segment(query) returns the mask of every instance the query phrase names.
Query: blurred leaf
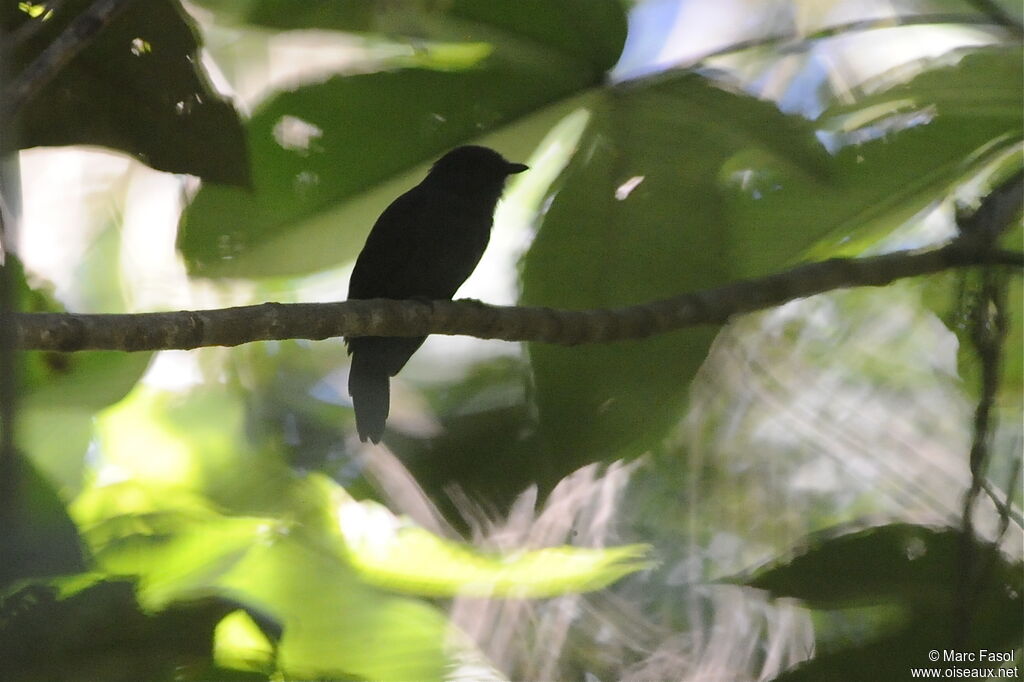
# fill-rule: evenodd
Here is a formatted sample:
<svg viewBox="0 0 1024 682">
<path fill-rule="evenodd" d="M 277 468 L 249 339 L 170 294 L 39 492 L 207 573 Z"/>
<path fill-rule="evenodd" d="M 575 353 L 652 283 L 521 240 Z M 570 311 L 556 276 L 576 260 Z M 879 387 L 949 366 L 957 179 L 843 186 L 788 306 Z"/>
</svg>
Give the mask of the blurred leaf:
<svg viewBox="0 0 1024 682">
<path fill-rule="evenodd" d="M 772 104 L 728 91 L 691 72 L 621 86 L 603 98 L 556 192 L 523 265 L 521 304 L 583 309 L 641 303 L 708 286 L 751 274 L 744 252 L 760 250 L 770 239 L 775 253 L 790 259 L 822 235 L 818 227 L 758 235 L 761 225 L 728 223 L 718 178 L 724 165 L 737 155 L 758 149 L 761 164 L 791 165 L 822 174 L 828 163 L 808 124 L 784 115 Z M 656 443 L 678 415 L 692 377 L 706 355 L 716 330 L 699 328 L 642 341 L 564 348 L 534 344 L 530 346 L 542 435 L 552 446 L 564 474 L 588 462 L 635 453 Z"/>
<path fill-rule="evenodd" d="M 528 150 L 555 122 L 581 105 L 573 97 L 602 82 L 605 70 L 625 38 L 625 26 L 619 5 L 609 0 L 590 2 L 576 15 L 565 14 L 561 3 L 533 0 L 528 5 L 546 9 L 535 14 L 521 11 L 518 4 L 455 3 L 459 16 L 444 15 L 430 22 L 432 43 L 423 47 L 426 52 L 455 43 L 489 47 L 478 62 L 438 69 L 412 68 L 334 78 L 277 95 L 261 106 L 246 127 L 253 163 L 255 194 L 224 187 L 203 186 L 182 217 L 177 243 L 193 273 L 208 276 L 260 276 L 304 273 L 353 259 L 375 219 L 387 203 L 421 178 L 404 174 L 436 159 L 449 149 L 517 121 L 509 143 L 489 142 L 511 157 L 510 147 Z M 571 18 L 575 27 L 570 35 L 582 37 L 571 45 L 602 46 L 603 52 L 582 62 L 578 48 L 569 49 L 561 26 Z M 372 153 L 366 153 L 367 140 L 373 140 Z"/>
<path fill-rule="evenodd" d="M 12 124 L 15 148 L 79 144 L 104 146 L 120 150 L 159 170 L 198 175 L 209 181 L 246 185 L 250 177 L 242 128 L 235 110 L 211 88 L 199 64 L 199 43 L 193 24 L 177 0 L 152 0 L 142 3 L 133 3 L 106 28 L 31 101 Z M 32 18 L 13 1 L 0 8 L 0 32 L 11 32 L 27 22 L 43 22 L 37 33 L 12 53 L 12 71 L 17 72 L 29 65 L 67 26 L 69 22 L 92 4 L 89 0 L 70 0 L 51 16 L 47 13 Z"/>
<path fill-rule="evenodd" d="M 451 648 L 452 632 L 444 615 L 425 602 L 388 593 L 389 589 L 434 596 L 466 592 L 538 597 L 599 588 L 648 564 L 639 545 L 599 550 L 557 548 L 504 556 L 484 554 L 403 523 L 378 504 L 356 501 L 327 477 L 314 475 L 290 481 L 286 497 L 291 506 L 281 519 L 225 516 L 187 489 L 135 483 L 100 486 L 86 491 L 73 506 L 103 571 L 139 578 L 141 603 L 151 610 L 198 597 L 224 596 L 259 609 L 265 621 L 282 629 L 277 661 L 284 672 L 299 677 L 351 675 L 380 680 L 436 679 L 461 656 L 462 647 Z M 396 648 L 404 652 L 402 658 L 386 655 Z M 258 623 L 264 635 L 274 628 Z M 244 653 L 225 644 L 226 652 Z"/>
<path fill-rule="evenodd" d="M 360 580 L 345 557 L 332 502 L 341 490 L 324 478 L 288 479 L 282 502 L 284 519 L 223 516 L 207 500 L 180 486 L 160 486 L 156 481 L 101 486 L 88 490 L 75 502 L 75 515 L 88 529 L 87 538 L 102 569 L 139 578 L 141 602 L 148 608 L 160 608 L 189 599 L 222 595 L 244 603 L 251 618 L 255 607 L 266 615 L 256 621 L 264 635 L 284 627 L 279 652 L 282 669 L 299 678 L 351 676 L 380 680 L 439 679 L 449 659 L 447 622 L 441 613 L 416 600 L 390 596 Z M 396 647 L 411 654 L 397 659 L 386 654 Z"/>
<path fill-rule="evenodd" d="M 906 126 L 906 122 L 894 117 L 901 114 L 923 114 L 932 108 L 931 116 L 921 118 L 915 123 L 927 125 L 929 118 L 946 116 L 967 117 L 980 121 L 991 119 L 991 123 L 1009 130 L 1020 129 L 1021 124 L 1015 94 L 1023 85 L 1018 77 L 1024 68 L 1021 62 L 1024 51 L 1018 44 L 996 44 L 977 47 L 964 48 L 896 68 L 866 83 L 853 101 L 831 108 L 823 117 L 845 132 L 859 131 L 860 135 L 873 135 Z M 903 73 L 921 71 L 907 82 L 899 82 Z"/>
<path fill-rule="evenodd" d="M 263 445 L 256 448 L 249 440 L 242 397 L 238 388 L 215 383 L 198 386 L 184 392 L 165 392 L 141 384 L 124 400 L 101 415 L 96 421 L 101 457 L 96 463 L 98 469 L 110 467 L 121 475 L 158 488 L 171 487 L 204 495 L 223 510 L 240 514 L 260 516 L 278 513 L 294 501 L 287 497 L 292 476 L 276 449 Z"/>
<path fill-rule="evenodd" d="M 769 104 L 716 90 L 693 75 L 670 75 L 627 86 L 599 110 L 524 262 L 522 303 L 583 308 L 637 303 L 774 271 L 803 254 L 818 257 L 859 253 L 947 192 L 969 172 L 1020 140 L 1020 55 L 1017 49 L 989 48 L 964 55 L 956 65 L 920 75 L 889 98 L 895 112 L 913 95 L 914 115 L 899 114 L 873 129 L 858 119 L 835 158 L 825 163 L 811 145 L 810 129 L 782 116 Z M 706 354 L 712 331 L 692 330 L 641 342 L 569 349 L 531 345 L 542 434 L 573 466 L 650 447 L 678 414 L 690 380 Z M 858 102 L 827 114 L 830 126 L 861 112 Z M 682 219 L 683 230 L 670 229 Z"/>
<path fill-rule="evenodd" d="M 909 614 L 897 630 L 885 633 L 859 645 L 819 652 L 817 656 L 774 678 L 776 682 L 860 682 L 864 680 L 906 680 L 911 668 L 933 668 L 954 669 L 962 678 L 993 679 L 985 672 L 1001 667 L 1001 656 L 1012 656 L 1024 631 L 1020 614 L 1023 603 L 1020 599 L 1008 598 L 1003 594 L 1001 600 L 985 602 L 970 625 L 968 642 L 955 645 L 952 635 L 956 628 L 957 616 L 951 610 L 938 614 L 929 611 Z M 929 658 L 929 653 L 936 650 L 942 654 L 946 651 L 967 652 L 976 655 L 975 661 L 948 662 L 947 658 L 936 662 Z"/>
<path fill-rule="evenodd" d="M 146 614 L 135 601 L 131 582 L 103 582 L 87 588 L 65 599 L 58 599 L 52 588 L 30 587 L 5 599 L 0 605 L 0 670 L 5 681 L 61 680 L 65 682 L 135 682 L 142 680 L 157 682 L 216 680 L 227 682 L 268 678 L 217 668 L 212 661 L 212 633 L 217 621 L 234 608 L 231 604 L 211 599 L 177 606 L 157 614 Z"/>
<path fill-rule="evenodd" d="M 23 399 L 26 407 L 76 408 L 94 412 L 119 401 L 132 389 L 148 367 L 153 354 L 148 352 L 130 353 L 119 351 L 89 351 L 65 354 L 36 351 L 31 351 L 29 361 L 34 364 L 35 370 L 32 375 L 33 384 L 28 386 Z"/>
<path fill-rule="evenodd" d="M 840 535 L 834 531 L 809 538 L 807 545 L 791 558 L 756 571 L 752 575 L 729 580 L 770 592 L 773 597 L 787 597 L 801 599 L 813 608 L 831 608 L 895 602 L 922 609 L 947 610 L 955 594 L 962 549 L 962 537 L 958 529 L 935 529 L 903 523 L 898 523 Z M 1020 596 L 1023 586 L 1019 566 L 1009 565 L 1001 555 L 994 557 L 990 546 L 976 542 L 975 555 L 978 561 L 991 558 L 994 562 L 993 582 L 1010 587 Z"/>
<path fill-rule="evenodd" d="M 633 545 L 601 549 L 558 547 L 504 554 L 489 555 L 464 544 L 449 541 L 401 520 L 378 503 L 349 500 L 339 507 L 340 524 L 352 564 L 368 582 L 393 590 L 431 596 L 450 596 L 463 595 L 526 598 L 548 597 L 568 593 L 601 589 L 627 574 L 648 568 L 653 564 L 647 559 L 648 546 Z"/>
<path fill-rule="evenodd" d="M 465 32 L 503 34 L 501 40 L 529 41 L 556 49 L 564 55 L 575 57 L 599 70 L 606 70 L 615 64 L 621 50 L 626 29 L 624 7 L 616 0 L 455 0 L 441 4 L 431 0 L 405 0 L 400 3 L 382 3 L 375 0 L 348 0 L 344 2 L 310 3 L 304 0 L 243 0 L 230 3 L 200 0 L 198 4 L 206 6 L 222 18 L 281 29 L 330 29 L 435 39 L 439 25 L 447 24 Z"/>
<path fill-rule="evenodd" d="M 886 617 L 882 631 L 860 644 L 820 651 L 818 656 L 775 679 L 788 682 L 822 680 L 902 679 L 910 668 L 935 667 L 927 652 L 954 648 L 959 651 L 1006 651 L 1017 645 L 1024 634 L 1024 582 L 1020 563 L 1012 564 L 997 549 L 975 540 L 971 556 L 983 582 L 972 591 L 967 642 L 953 645 L 958 622 L 962 622 L 959 585 L 965 546 L 959 529 L 935 529 L 908 524 L 894 524 L 836 536 L 834 531 L 810 538 L 808 546 L 793 557 L 731 581 L 769 591 L 773 597 L 799 598 L 812 608 L 847 608 L 868 605 L 896 605 L 902 610 L 902 618 Z M 998 663 L 980 660 L 955 665 L 963 669 L 998 668 Z"/>
<path fill-rule="evenodd" d="M 125 483 L 91 490 L 75 503 L 75 515 L 87 529 L 85 535 L 99 566 L 110 574 L 138 576 L 140 583 L 140 598 L 146 609 L 162 608 L 176 600 L 208 596 L 213 592 L 218 580 L 231 571 L 256 542 L 260 542 L 279 525 L 275 520 L 250 517 L 225 517 L 205 507 L 200 500 L 179 489 Z"/>
<path fill-rule="evenodd" d="M 40 411 L 69 412 L 76 410 L 88 415 L 121 400 L 144 374 L 153 356 L 152 352 L 90 351 L 67 353 L 44 351 L 31 351 L 20 354 L 24 365 L 22 407 Z M 98 229 L 87 250 L 82 254 L 75 272 L 71 306 L 75 312 L 117 313 L 127 312 L 119 263 L 121 256 L 121 216 L 103 211 L 102 221 L 98 221 Z M 65 312 L 66 308 L 55 296 L 46 283 L 23 281 L 20 309 L 26 312 Z"/>
<path fill-rule="evenodd" d="M 111 313 L 132 312 L 126 304 L 125 283 L 122 278 L 122 232 L 123 216 L 119 213 L 106 217 L 102 222 L 98 221 L 98 232 L 89 245 L 88 249 L 79 260 L 75 271 L 73 299 L 69 304 L 76 312 L 91 313 Z M 125 182 L 116 201 L 125 201 L 127 192 L 124 186 Z M 109 189 L 106 197 L 111 200 Z"/>
<path fill-rule="evenodd" d="M 95 413 L 119 401 L 132 389 L 148 368 L 152 353 L 127 353 L 116 351 L 93 351 L 66 353 L 29 351 L 21 353 L 23 391 L 20 397 L 16 435 L 19 446 L 31 459 L 38 470 L 43 473 L 65 493 L 73 495 L 80 487 L 85 466 L 84 458 L 93 434 Z"/>
<path fill-rule="evenodd" d="M 779 191 L 766 192 L 756 212 L 770 233 L 812 223 L 828 229 L 828 238 L 810 254 L 814 257 L 858 254 L 934 202 L 940 201 L 959 183 L 1020 143 L 1024 127 L 1019 112 L 1019 103 L 1024 94 L 1024 72 L 1020 47 L 994 46 L 961 51 L 924 63 L 930 67 L 907 83 L 898 84 L 901 70 L 881 76 L 874 87 L 882 91 L 825 112 L 822 125 L 840 131 L 837 138 L 846 145 L 836 154 L 836 182 L 831 186 L 785 182 Z M 740 215 L 751 215 L 756 196 L 737 198 L 736 209 Z"/>
<path fill-rule="evenodd" d="M 214 659 L 221 667 L 265 672 L 273 669 L 274 655 L 274 645 L 255 621 L 242 609 L 228 615 L 218 624 L 214 634 Z"/>
<path fill-rule="evenodd" d="M 94 412 L 74 407 L 66 408 L 37 405 L 19 407 L 16 424 L 16 435 L 20 448 L 27 453 L 36 469 L 48 479 L 55 489 L 69 500 L 79 492 L 86 467 L 86 454 L 93 435 Z"/>
<path fill-rule="evenodd" d="M 61 499 L 48 483 L 24 457 L 12 452 L 9 466 L 0 467 L 0 566 L 0 592 L 17 580 L 75 573 L 85 570 L 86 560 L 76 526 L 69 517 Z"/>
<path fill-rule="evenodd" d="M 419 11 L 432 4 L 431 0 L 405 0 L 397 5 L 367 2 L 360 0 L 353 0 L 311 3 L 306 0 L 237 0 L 227 3 L 217 0 L 196 0 L 195 4 L 215 13 L 219 20 L 237 23 L 245 23 L 279 29 L 332 29 L 358 31 L 369 30 L 375 26 L 377 14 L 389 12 L 396 14 Z"/>
<path fill-rule="evenodd" d="M 223 584 L 232 593 L 255 601 L 281 620 L 284 629 L 278 652 L 280 668 L 291 678 L 307 679 L 340 676 L 379 680 L 423 680 L 442 679 L 449 660 L 446 650 L 449 628 L 446 618 L 435 608 L 419 600 L 394 596 L 365 585 L 339 555 L 323 551 L 295 536 L 279 536 L 271 542 L 256 543 Z"/>
</svg>

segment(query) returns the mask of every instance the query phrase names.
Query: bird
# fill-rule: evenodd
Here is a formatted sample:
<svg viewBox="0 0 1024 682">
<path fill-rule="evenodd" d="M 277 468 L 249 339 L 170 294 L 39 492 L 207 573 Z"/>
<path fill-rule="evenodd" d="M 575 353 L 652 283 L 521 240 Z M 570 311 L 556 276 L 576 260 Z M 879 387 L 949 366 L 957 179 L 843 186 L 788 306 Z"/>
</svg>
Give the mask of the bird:
<svg viewBox="0 0 1024 682">
<path fill-rule="evenodd" d="M 526 171 L 529 166 L 508 161 L 495 150 L 482 146 L 466 145 L 452 149 L 435 162 L 421 182 L 394 200 L 377 219 L 354 265 L 349 284 L 348 299 L 383 299 L 450 300 L 476 267 L 489 241 L 495 209 L 508 176 Z M 351 360 L 348 383 L 360 442 L 381 442 L 390 407 L 390 378 L 398 373 L 427 337 L 383 337 L 345 337 Z"/>
</svg>

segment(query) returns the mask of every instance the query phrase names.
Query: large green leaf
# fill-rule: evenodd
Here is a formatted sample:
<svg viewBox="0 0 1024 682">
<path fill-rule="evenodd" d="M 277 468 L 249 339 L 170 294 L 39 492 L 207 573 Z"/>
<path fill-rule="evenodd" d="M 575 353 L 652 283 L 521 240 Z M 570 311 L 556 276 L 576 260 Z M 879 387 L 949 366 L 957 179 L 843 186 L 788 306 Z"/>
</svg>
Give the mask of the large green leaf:
<svg viewBox="0 0 1024 682">
<path fill-rule="evenodd" d="M 234 573 L 225 580 L 225 586 L 234 593 L 251 600 L 281 618 L 284 631 L 279 650 L 279 665 L 290 676 L 305 679 L 345 676 L 378 680 L 439 680 L 451 662 L 445 647 L 451 630 L 447 620 L 438 609 L 424 602 L 383 592 L 364 585 L 340 557 L 322 551 L 294 537 L 280 536 L 254 545 Z"/>
<path fill-rule="evenodd" d="M 832 531 L 811 537 L 792 557 L 758 570 L 742 580 L 743 584 L 770 592 L 773 597 L 798 598 L 814 608 L 834 608 L 877 604 L 891 601 L 922 607 L 947 603 L 953 598 L 963 546 L 960 531 L 952 529 L 937 529 L 909 524 L 893 524 L 850 533 Z M 1021 579 L 1014 568 L 1001 559 L 995 563 L 1000 569 L 990 576 L 994 581 L 1007 581 L 1011 587 Z M 975 551 L 978 558 L 990 556 L 991 550 L 975 540 Z"/>
<path fill-rule="evenodd" d="M 523 265 L 521 303 L 571 308 L 594 308 L 641 303 L 720 283 L 749 273 L 743 254 L 771 240 L 775 251 L 789 259 L 822 235 L 817 225 L 770 236 L 758 234 L 758 225 L 728 223 L 719 178 L 726 164 L 755 151 L 761 167 L 792 164 L 806 172 L 825 172 L 826 158 L 809 125 L 780 113 L 774 105 L 721 88 L 694 73 L 678 73 L 639 84 L 628 84 L 608 92 L 595 111 L 592 122 L 566 172 Z M 570 471 L 585 463 L 649 446 L 656 441 L 679 412 L 693 374 L 704 359 L 715 329 L 695 329 L 638 342 L 563 348 L 535 344 L 530 347 L 542 433 L 556 447 L 559 465 Z"/>
<path fill-rule="evenodd" d="M 140 600 L 146 608 L 157 609 L 206 595 L 226 595 L 253 606 L 283 628 L 277 663 L 291 675 L 302 678 L 350 676 L 379 680 L 438 679 L 450 660 L 444 643 L 449 630 L 446 618 L 432 606 L 414 599 L 390 595 L 361 581 L 335 542 L 339 535 L 323 524 L 332 516 L 318 487 L 297 484 L 308 498 L 308 509 L 295 511 L 303 521 L 287 524 L 270 518 L 220 516 L 204 500 L 182 489 L 160 489 L 152 485 L 103 486 L 90 491 L 75 505 L 76 515 L 91 523 L 87 538 L 95 550 L 98 563 L 104 570 L 140 578 Z M 387 655 L 396 648 L 404 652 L 402 657 Z"/>
<path fill-rule="evenodd" d="M 928 651 L 953 648 L 959 651 L 1005 651 L 1017 645 L 1024 630 L 1022 566 L 1011 562 L 995 548 L 974 538 L 967 542 L 959 529 L 935 529 L 907 524 L 894 524 L 847 534 L 830 533 L 811 538 L 805 548 L 795 555 L 737 580 L 743 584 L 766 590 L 774 597 L 798 598 L 813 608 L 846 608 L 870 605 L 892 605 L 899 609 L 900 618 L 888 620 L 882 632 L 856 645 L 823 651 L 814 659 L 780 676 L 778 680 L 821 680 L 901 679 L 911 667 L 929 667 Z M 969 560 L 979 581 L 962 592 L 963 561 Z M 952 667 L 984 669 L 998 667 L 999 661 L 979 659 Z M 967 639 L 955 645 L 958 623 Z"/>
<path fill-rule="evenodd" d="M 425 27 L 431 42 L 423 46 L 413 68 L 333 78 L 277 95 L 262 105 L 246 127 L 254 172 L 254 194 L 233 188 L 204 186 L 186 211 L 179 228 L 178 245 L 193 272 L 204 275 L 260 276 L 303 273 L 341 263 L 354 257 L 374 219 L 390 200 L 419 180 L 424 166 L 455 145 L 476 139 L 516 120 L 516 136 L 501 135 L 485 140 L 511 157 L 525 154 L 555 122 L 580 105 L 572 98 L 600 82 L 625 38 L 625 24 L 618 4 L 607 0 L 585 4 L 572 35 L 579 37 L 579 44 L 605 46 L 592 54 L 569 49 L 556 19 L 566 20 L 558 3 L 547 0 L 533 4 L 545 11 L 527 15 L 504 4 L 502 12 L 481 2 L 456 3 L 459 12 L 440 13 Z"/>
<path fill-rule="evenodd" d="M 615 90 L 599 109 L 525 259 L 522 303 L 581 308 L 639 303 L 744 277 L 765 275 L 799 258 L 859 254 L 950 191 L 964 176 L 981 168 L 1020 140 L 1021 58 L 1019 48 L 983 48 L 919 66 L 936 68 L 886 93 L 870 96 L 866 111 L 857 102 L 827 112 L 824 119 L 840 149 L 826 163 L 808 150 L 809 132 L 761 101 L 720 91 L 693 75 L 668 75 Z M 679 412 L 690 380 L 707 353 L 713 330 L 692 330 L 641 342 L 569 349 L 530 346 L 542 432 L 571 465 L 645 448 L 657 440 Z M 902 82 L 894 72 L 876 85 L 890 87 Z"/>
<path fill-rule="evenodd" d="M 79 144 L 105 146 L 124 151 L 157 169 L 197 175 L 211 181 L 247 185 L 249 173 L 243 134 L 235 109 L 212 89 L 199 65 L 199 43 L 194 27 L 177 0 L 151 0 L 129 4 L 128 8 L 110 23 L 10 122 L 15 148 Z M 92 4 L 89 0 L 73 0 L 63 4 L 52 17 L 46 11 L 32 18 L 27 3 L 5 2 L 0 10 L 0 32 L 13 31 L 30 22 L 40 22 L 37 32 L 10 54 L 11 70 L 15 75 L 30 63 L 68 26 L 69 22 Z"/>
<path fill-rule="evenodd" d="M 573 55 L 601 71 L 611 68 L 620 56 L 626 26 L 622 3 L 614 0 L 458 0 L 442 3 L 431 0 L 405 0 L 400 3 L 383 3 L 376 0 L 347 0 L 343 2 L 311 3 L 306 0 L 243 0 L 227 3 L 210 0 L 198 2 L 226 19 L 281 29 L 332 29 L 418 38 L 436 38 L 438 23 L 446 23 L 478 33 L 482 30 L 492 34 L 504 34 L 506 39 L 536 42 L 567 55 Z"/>
<path fill-rule="evenodd" d="M 600 549 L 562 546 L 504 555 L 483 553 L 464 544 L 445 540 L 425 530 L 403 522 L 377 503 L 347 500 L 339 506 L 338 513 L 350 561 L 368 582 L 388 589 L 430 596 L 547 597 L 573 592 L 591 591 L 605 587 L 623 576 L 652 566 L 645 557 L 649 548 L 640 544 Z"/>
<path fill-rule="evenodd" d="M 780 192 L 769 193 L 756 213 L 767 220 L 766 228 L 775 232 L 811 221 L 829 227 L 828 237 L 812 255 L 859 254 L 924 209 L 944 198 L 955 186 L 1020 144 L 1024 128 L 1019 109 L 1024 90 L 1024 55 L 1019 47 L 995 46 L 955 52 L 917 65 L 925 71 L 903 84 L 904 69 L 881 75 L 870 87 L 876 93 L 857 98 L 854 103 L 835 107 L 823 114 L 822 126 L 836 131 L 839 140 L 847 144 L 835 157 L 835 183 L 829 186 L 784 183 Z M 749 198 L 746 206 L 736 206 L 742 215 L 750 215 Z"/>
</svg>

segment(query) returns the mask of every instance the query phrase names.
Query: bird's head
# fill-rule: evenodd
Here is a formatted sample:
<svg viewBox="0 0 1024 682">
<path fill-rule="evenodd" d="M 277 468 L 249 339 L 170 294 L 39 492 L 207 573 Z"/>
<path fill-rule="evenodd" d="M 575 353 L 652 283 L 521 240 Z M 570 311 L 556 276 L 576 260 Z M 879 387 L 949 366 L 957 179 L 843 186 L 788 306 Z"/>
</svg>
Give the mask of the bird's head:
<svg viewBox="0 0 1024 682">
<path fill-rule="evenodd" d="M 495 151 L 486 147 L 471 145 L 457 147 L 450 151 L 433 164 L 429 177 L 445 184 L 453 189 L 467 189 L 471 190 L 491 188 L 501 189 L 508 175 L 519 173 L 529 169 L 526 165 L 508 161 Z"/>
</svg>

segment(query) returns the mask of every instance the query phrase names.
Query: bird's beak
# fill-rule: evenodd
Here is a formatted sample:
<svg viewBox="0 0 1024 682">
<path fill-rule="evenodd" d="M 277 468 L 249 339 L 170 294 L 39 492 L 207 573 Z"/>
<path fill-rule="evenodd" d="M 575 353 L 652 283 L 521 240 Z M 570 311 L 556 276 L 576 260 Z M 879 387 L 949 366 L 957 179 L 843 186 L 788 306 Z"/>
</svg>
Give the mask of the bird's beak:
<svg viewBox="0 0 1024 682">
<path fill-rule="evenodd" d="M 515 174 L 523 172 L 529 169 L 527 165 L 519 163 L 508 163 L 507 168 L 507 174 Z"/>
</svg>

